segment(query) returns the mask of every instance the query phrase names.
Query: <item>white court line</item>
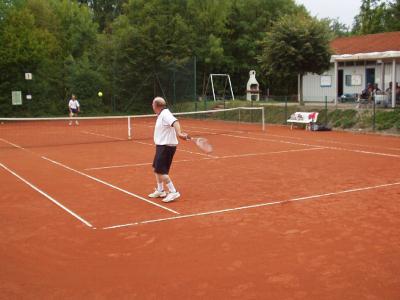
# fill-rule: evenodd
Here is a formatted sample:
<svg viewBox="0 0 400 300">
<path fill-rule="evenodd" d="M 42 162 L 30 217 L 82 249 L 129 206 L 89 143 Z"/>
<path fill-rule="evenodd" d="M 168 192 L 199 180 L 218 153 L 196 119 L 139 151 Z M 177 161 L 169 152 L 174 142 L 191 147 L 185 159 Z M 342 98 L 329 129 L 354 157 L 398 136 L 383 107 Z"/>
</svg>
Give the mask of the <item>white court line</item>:
<svg viewBox="0 0 400 300">
<path fill-rule="evenodd" d="M 211 133 L 215 134 L 232 137 L 245 139 L 249 139 L 262 141 L 266 141 L 283 143 L 287 144 L 307 146 L 316 147 L 322 147 L 328 149 L 334 150 L 338 150 L 352 152 L 367 154 L 392 157 L 400 158 L 400 155 L 384 153 L 378 152 L 366 151 L 354 149 L 350 149 L 335 147 L 330 146 L 316 145 L 305 143 L 292 142 L 288 141 L 271 139 L 251 137 L 247 136 L 240 136 L 232 134 L 220 133 Z M 299 138 L 289 137 L 269 134 L 266 135 L 286 138 L 301 139 Z M 381 149 L 396 150 L 400 149 L 394 148 L 383 148 Z M 239 131 L 231 131 L 237 133 L 235 134 L 240 134 L 245 132 Z M 358 144 L 343 143 L 337 142 L 339 144 L 343 144 L 356 145 Z M 217 130 L 219 129 L 203 128 L 205 130 Z M 206 134 L 210 132 L 195 131 Z M 203 129 L 200 127 L 191 127 L 194 128 Z M 327 141 L 321 140 L 317 140 L 321 142 L 325 142 Z M 369 147 L 364 145 L 358 145 L 362 146 Z M 335 143 L 330 141 L 328 142 Z"/>
<path fill-rule="evenodd" d="M 4 165 L 5 164 L 0 163 L 0 166 L 19 179 L 36 191 L 47 198 L 48 199 L 56 205 L 67 212 L 80 221 L 87 226 L 93 228 L 91 229 L 96 229 L 93 225 L 65 206 L 63 205 L 52 197 L 44 192 L 28 181 Z"/>
<path fill-rule="evenodd" d="M 334 150 L 338 150 L 366 154 L 391 157 L 400 158 L 400 155 L 384 153 L 367 151 L 351 149 L 348 149 L 336 147 L 327 146 L 310 144 L 304 143 L 291 142 L 287 141 L 270 139 L 260 138 L 245 136 L 240 136 L 229 134 L 222 134 L 220 135 L 244 139 L 248 139 L 261 141 L 265 141 L 281 143 L 287 144 L 298 145 L 313 147 L 318 147 L 326 149 Z"/>
<path fill-rule="evenodd" d="M 176 163 L 189 162 L 193 162 L 205 160 L 213 160 L 233 158 L 241 158 L 253 156 L 264 156 L 274 154 L 278 154 L 296 152 L 308 151 L 326 149 L 321 147 L 317 147 L 315 148 L 309 148 L 290 150 L 286 150 L 270 152 L 252 153 L 234 155 L 230 155 L 214 157 L 196 159 L 192 159 L 178 160 L 174 161 L 174 165 Z M 147 166 L 153 164 L 150 162 L 147 163 L 129 164 L 99 167 L 87 168 L 83 170 L 97 170 L 117 168 L 132 167 Z"/>
<path fill-rule="evenodd" d="M 88 131 L 81 131 L 86 134 L 90 134 L 92 135 L 104 137 L 112 139 L 121 141 L 125 141 L 125 139 L 115 137 L 103 134 L 96 133 Z"/>
<path fill-rule="evenodd" d="M 132 167 L 147 166 L 152 165 L 152 162 L 148 162 L 146 163 L 128 164 L 121 165 L 117 165 L 100 167 L 87 168 L 83 170 L 97 170 L 108 169 L 119 168 Z M 213 158 L 201 158 L 197 159 L 192 159 L 178 160 L 174 160 L 173 163 L 189 162 L 198 161 L 215 159 Z"/>
<path fill-rule="evenodd" d="M 312 139 L 313 141 L 320 142 L 324 142 L 334 144 L 345 145 L 362 147 L 379 149 L 386 150 L 400 151 L 400 148 L 384 147 L 379 147 L 374 145 L 370 145 L 351 143 L 343 142 L 331 140 L 316 139 Z M 268 133 L 264 135 L 266 135 L 274 137 L 284 138 L 300 140 L 306 140 L 305 138 L 288 136 L 281 136 L 283 135 L 270 134 Z M 261 134 L 255 133 L 251 133 L 254 134 L 255 134 L 259 136 Z M 355 136 L 358 133 L 354 133 Z"/>
<path fill-rule="evenodd" d="M 317 150 L 326 149 L 322 147 L 316 147 L 314 148 L 308 148 L 300 149 L 286 150 L 269 152 L 259 153 L 251 153 L 247 154 L 231 155 L 223 156 L 219 157 L 220 159 L 233 158 L 239 158 L 253 156 L 264 156 L 272 154 L 279 154 L 297 152 L 310 151 Z"/>
<path fill-rule="evenodd" d="M 4 139 L 0 138 L 1 141 L 12 146 L 25 151 L 29 151 L 30 153 L 30 151 L 18 145 L 8 141 Z"/>
<path fill-rule="evenodd" d="M 167 207 L 151 201 L 145 198 L 138 195 L 125 190 L 109 183 L 97 178 L 74 169 L 61 163 L 48 158 L 44 156 L 40 156 L 44 159 L 69 170 L 77 173 L 88 178 L 112 188 L 129 195 L 141 200 L 158 207 L 173 213 L 176 214 L 180 214 L 180 213 Z"/>
<path fill-rule="evenodd" d="M 106 230 L 141 225 L 145 224 L 163 222 L 175 220 L 180 219 L 197 217 L 202 216 L 212 215 L 242 210 L 250 209 L 267 206 L 271 206 L 279 204 L 283 204 L 291 202 L 311 200 L 336 195 L 369 190 L 400 185 L 400 182 L 396 182 L 392 183 L 384 184 L 379 185 L 352 189 L 340 191 L 301 197 L 295 198 L 290 199 L 281 201 L 267 202 L 251 205 L 219 210 L 183 215 L 172 217 L 148 220 L 130 223 L 116 225 L 100 228 Z"/>
</svg>

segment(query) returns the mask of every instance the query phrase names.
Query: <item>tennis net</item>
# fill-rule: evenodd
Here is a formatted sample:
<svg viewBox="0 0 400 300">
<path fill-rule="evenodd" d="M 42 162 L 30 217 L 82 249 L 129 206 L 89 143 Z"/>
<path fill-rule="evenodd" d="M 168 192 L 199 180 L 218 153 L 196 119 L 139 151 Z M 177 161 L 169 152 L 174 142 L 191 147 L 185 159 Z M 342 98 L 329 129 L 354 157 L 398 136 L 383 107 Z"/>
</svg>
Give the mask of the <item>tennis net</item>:
<svg viewBox="0 0 400 300">
<path fill-rule="evenodd" d="M 156 115 L 144 115 L 97 117 L 62 118 L 0 118 L 0 148 L 19 147 L 27 148 L 32 147 L 39 147 L 116 142 L 122 142 L 132 140 L 152 140 Z M 263 107 L 239 107 L 235 108 L 190 112 L 179 112 L 174 114 L 179 120 L 184 130 L 193 136 L 212 134 L 220 134 L 241 131 L 261 131 L 265 129 L 264 112 Z"/>
</svg>

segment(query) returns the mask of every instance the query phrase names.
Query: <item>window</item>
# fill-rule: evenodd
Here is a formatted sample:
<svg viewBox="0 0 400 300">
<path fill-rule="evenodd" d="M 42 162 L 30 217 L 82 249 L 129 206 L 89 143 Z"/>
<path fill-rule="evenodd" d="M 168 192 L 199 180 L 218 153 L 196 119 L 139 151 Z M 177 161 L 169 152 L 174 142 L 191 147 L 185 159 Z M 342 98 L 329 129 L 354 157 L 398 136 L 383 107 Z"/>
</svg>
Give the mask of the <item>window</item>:
<svg viewBox="0 0 400 300">
<path fill-rule="evenodd" d="M 345 85 L 348 86 L 352 86 L 352 75 L 345 75 Z"/>
<path fill-rule="evenodd" d="M 345 85 L 348 86 L 360 86 L 361 84 L 361 75 L 345 75 Z"/>
</svg>

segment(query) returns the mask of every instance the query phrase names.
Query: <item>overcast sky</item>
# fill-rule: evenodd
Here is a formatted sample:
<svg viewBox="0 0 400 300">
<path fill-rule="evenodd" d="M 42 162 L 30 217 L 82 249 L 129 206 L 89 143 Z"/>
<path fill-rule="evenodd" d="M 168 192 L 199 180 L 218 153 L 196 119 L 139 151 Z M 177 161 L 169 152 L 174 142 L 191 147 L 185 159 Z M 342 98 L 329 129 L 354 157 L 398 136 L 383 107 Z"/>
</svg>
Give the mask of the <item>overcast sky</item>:
<svg viewBox="0 0 400 300">
<path fill-rule="evenodd" d="M 314 16 L 320 19 L 328 17 L 334 19 L 338 18 L 340 22 L 350 27 L 352 26 L 354 17 L 358 14 L 361 4 L 361 0 L 294 0 L 299 4 L 303 4 L 313 17 Z"/>
</svg>

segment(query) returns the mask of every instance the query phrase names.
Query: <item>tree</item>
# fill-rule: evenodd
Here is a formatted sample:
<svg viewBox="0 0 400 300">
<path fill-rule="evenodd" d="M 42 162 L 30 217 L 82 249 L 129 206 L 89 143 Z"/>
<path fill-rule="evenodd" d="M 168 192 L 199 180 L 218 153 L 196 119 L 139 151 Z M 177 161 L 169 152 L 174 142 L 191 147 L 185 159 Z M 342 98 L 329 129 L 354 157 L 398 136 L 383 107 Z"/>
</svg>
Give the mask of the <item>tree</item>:
<svg viewBox="0 0 400 300">
<path fill-rule="evenodd" d="M 285 16 L 275 23 L 270 33 L 267 33 L 262 45 L 262 53 L 258 58 L 262 68 L 267 74 L 274 77 L 283 84 L 287 84 L 288 80 L 293 80 L 295 76 L 300 75 L 300 101 L 302 101 L 302 76 L 307 73 L 315 73 L 320 74 L 330 67 L 330 60 L 331 52 L 329 44 L 331 35 L 325 23 L 301 14 L 296 16 Z"/>
<path fill-rule="evenodd" d="M 188 15 L 187 17 L 191 23 L 193 34 L 193 43 L 192 48 L 194 53 L 197 57 L 198 69 L 201 73 L 202 85 L 202 92 L 203 94 L 208 80 L 209 73 L 227 73 L 226 69 L 224 69 L 227 63 L 227 58 L 225 52 L 224 41 L 228 33 L 227 25 L 229 12 L 231 8 L 231 1 L 227 0 L 216 1 L 212 0 L 206 0 L 202 1 L 194 0 L 188 0 Z"/>
<path fill-rule="evenodd" d="M 109 27 L 113 20 L 122 14 L 123 9 L 123 5 L 129 1 L 126 0 L 78 0 L 79 3 L 87 5 L 93 12 L 94 20 L 99 26 L 99 31 L 102 32 Z"/>
<path fill-rule="evenodd" d="M 36 25 L 35 17 L 28 7 L 12 7 L 8 13 L 0 30 L 0 69 L 8 71 L 0 73 L 0 90 L 2 95 L 10 95 L 12 90 L 18 90 L 26 92 L 26 83 L 24 77 L 24 72 L 29 72 L 34 74 L 34 84 L 29 92 L 33 92 L 37 95 L 43 95 L 44 92 L 41 88 L 47 87 L 41 79 L 41 75 L 51 70 L 51 62 L 54 57 L 58 57 L 57 53 L 59 49 L 57 41 L 50 32 L 41 28 Z M 4 105 L 9 97 L 5 97 L 3 103 Z"/>
<path fill-rule="evenodd" d="M 350 30 L 348 26 L 342 23 L 337 19 L 339 18 L 333 19 L 329 18 L 325 18 L 320 21 L 322 21 L 326 22 L 330 30 L 334 37 L 334 38 L 341 37 L 349 36 L 350 34 Z"/>
<path fill-rule="evenodd" d="M 59 114 L 65 110 L 65 105 L 63 101 L 73 88 L 75 93 L 87 96 L 90 86 L 92 95 L 96 95 L 100 79 L 92 73 L 97 72 L 97 29 L 86 6 L 80 7 L 76 2 L 65 0 L 19 0 L 17 1 L 7 1 L 8 4 L 1 20 L 0 33 L 0 69 L 8 71 L 0 73 L 0 100 L 1 112 L 5 114 L 13 112 L 34 115 Z M 22 91 L 24 95 L 29 92 L 34 96 L 32 101 L 26 101 L 21 108 L 12 107 L 9 100 L 11 91 L 16 90 Z M 25 81 L 24 76 L 25 71 L 33 74 L 33 80 L 29 83 Z"/>
<path fill-rule="evenodd" d="M 388 8 L 386 12 L 387 24 L 387 31 L 399 31 L 400 29 L 400 0 L 396 0 L 393 2 L 389 3 Z"/>
<path fill-rule="evenodd" d="M 360 13 L 355 17 L 355 21 L 353 29 L 353 33 L 358 34 L 370 34 L 382 32 L 387 31 L 387 18 L 385 18 L 387 8 L 385 0 L 363 0 L 360 9 Z"/>
<path fill-rule="evenodd" d="M 136 94 L 132 92 L 133 87 L 143 93 L 143 101 L 154 95 L 156 87 L 159 83 L 156 74 L 164 72 L 167 66 L 177 64 L 193 55 L 193 46 L 190 42 L 193 38 L 192 27 L 186 17 L 187 13 L 186 1 L 148 0 L 130 0 L 125 7 L 125 14 L 117 18 L 112 25 L 112 32 L 102 43 L 109 52 L 102 55 L 106 62 L 112 59 L 106 72 L 114 85 L 113 94 L 117 102 L 117 107 L 124 109 Z M 112 41 L 112 45 L 108 44 Z"/>
<path fill-rule="evenodd" d="M 261 52 L 261 43 L 266 33 L 270 31 L 274 22 L 284 15 L 290 15 L 301 12 L 306 13 L 304 7 L 299 7 L 295 5 L 294 1 L 290 0 L 233 0 L 227 21 L 227 30 L 228 34 L 224 41 L 225 52 L 229 63 L 226 67 L 232 75 L 232 81 L 241 83 L 241 91 L 245 90 L 245 83 L 247 82 L 249 71 L 253 69 L 260 75 L 260 69 L 258 64 L 257 57 Z M 267 84 L 264 77 L 259 77 L 260 84 L 264 86 Z"/>
</svg>

